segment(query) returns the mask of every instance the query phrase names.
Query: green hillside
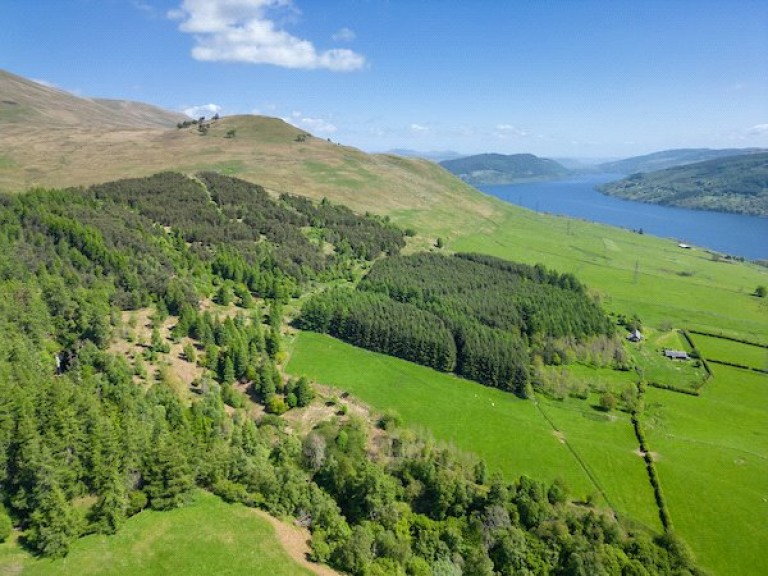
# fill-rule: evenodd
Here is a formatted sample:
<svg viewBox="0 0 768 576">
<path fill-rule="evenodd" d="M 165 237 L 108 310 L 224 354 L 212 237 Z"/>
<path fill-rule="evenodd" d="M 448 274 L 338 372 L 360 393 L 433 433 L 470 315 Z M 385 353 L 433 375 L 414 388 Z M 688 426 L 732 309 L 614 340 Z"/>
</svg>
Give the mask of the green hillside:
<svg viewBox="0 0 768 576">
<path fill-rule="evenodd" d="M 768 216 L 768 152 L 716 159 L 648 173 L 638 173 L 621 180 L 603 185 L 598 189 L 607 194 L 631 200 L 688 208 L 729 212 L 761 216 Z"/>
<path fill-rule="evenodd" d="M 690 328 L 768 344 L 768 300 L 753 296 L 755 286 L 768 284 L 768 270 L 755 265 L 718 260 L 701 251 L 682 251 L 672 242 L 596 224 L 581 222 L 508 207 L 495 218 L 483 221 L 480 231 L 456 232 L 446 246 L 451 249 L 486 253 L 575 273 L 614 315 L 639 316 L 649 340 L 640 349 L 646 380 L 678 386 L 692 375 L 662 359 L 661 348 L 683 346 L 674 328 Z M 659 459 L 657 468 L 673 525 L 691 547 L 699 562 L 714 574 L 762 574 L 767 567 L 755 564 L 768 533 L 763 530 L 742 530 L 732 527 L 762 525 L 755 519 L 765 512 L 765 450 L 768 440 L 763 424 L 768 416 L 768 388 L 765 374 L 712 365 L 714 375 L 695 396 L 650 387 L 646 393 L 644 423 L 650 449 Z M 439 438 L 483 455 L 490 465 L 512 476 L 521 472 L 542 478 L 563 477 L 576 493 L 596 489 L 572 452 L 569 456 L 545 419 L 527 401 L 511 398 L 502 401 L 495 390 L 458 380 L 451 392 L 437 392 L 442 382 L 452 378 L 405 362 L 361 351 L 354 352 L 328 337 L 305 334 L 298 336 L 289 369 L 352 392 L 381 410 L 396 410 L 408 424 L 429 429 Z M 595 393 L 587 403 L 569 397 L 560 402 L 542 398 L 540 404 L 588 468 L 615 508 L 637 520 L 651 525 L 658 521 L 649 507 L 650 485 L 642 483 L 643 462 L 633 454 L 631 424 L 620 416 L 614 421 L 599 421 L 600 413 L 587 406 L 599 404 Z M 764 348 L 693 335 L 694 342 L 706 357 L 764 366 Z M 605 372 L 573 364 L 567 370 L 568 377 L 618 389 L 638 380 L 638 373 Z M 450 230 L 435 223 L 434 234 L 449 236 Z M 401 221 L 410 223 L 410 215 L 404 214 Z M 494 402 L 493 411 L 483 409 Z"/>
<path fill-rule="evenodd" d="M 192 576 L 206 576 L 213 573 L 234 576 L 245 573 L 281 576 L 310 576 L 314 572 L 301 566 L 280 547 L 273 545 L 276 539 L 273 527 L 254 511 L 239 504 L 228 504 L 208 493 L 200 491 L 193 494 L 187 506 L 166 512 L 146 511 L 130 519 L 116 536 L 90 535 L 77 542 L 66 559 L 55 561 L 37 558 L 8 544 L 0 544 L 0 573 L 24 576 L 64 576 L 77 574 L 83 576 L 133 576 L 177 574 Z M 238 530 L 230 530 L 233 522 L 237 523 Z"/>
<path fill-rule="evenodd" d="M 384 154 L 373 155 L 311 135 L 277 118 L 247 115 L 209 119 L 204 133 L 195 124 L 179 129 L 176 122 L 189 118 L 144 105 L 83 98 L 0 71 L 0 132 L 0 191 L 16 193 L 38 186 L 53 187 L 90 185 L 128 177 L 143 177 L 169 170 L 190 174 L 201 171 L 214 171 L 247 179 L 276 193 L 291 192 L 319 200 L 326 197 L 362 213 L 369 211 L 383 213 L 415 208 L 438 215 L 450 222 L 457 214 L 474 214 L 481 217 L 488 209 L 486 200 L 432 161 Z M 161 116 L 162 124 L 146 120 L 146 109 L 154 110 Z"/>
<path fill-rule="evenodd" d="M 768 268 L 679 249 L 674 242 L 596 224 L 534 213 L 482 194 L 434 163 L 363 152 L 313 137 L 277 119 L 242 115 L 211 121 L 208 129 L 147 126 L 137 115 L 133 128 L 111 124 L 125 106 L 101 101 L 93 122 L 61 123 L 55 112 L 63 92 L 24 84 L 0 115 L 0 189 L 0 245 L 0 529 L 8 516 L 15 527 L 9 542 L 0 545 L 0 573 L 88 572 L 101 552 L 133 569 L 143 550 L 160 565 L 185 573 L 201 557 L 193 545 L 176 545 L 179 528 L 201 520 L 195 509 L 210 512 L 211 563 L 229 554 L 233 563 L 257 571 L 284 561 L 278 556 L 257 560 L 234 534 L 248 510 L 225 505 L 193 487 L 310 524 L 312 557 L 354 574 L 416 574 L 499 571 L 696 574 L 698 565 L 715 574 L 763 574 L 764 563 L 767 390 L 764 373 L 714 364 L 715 359 L 759 369 L 768 331 L 768 299 L 755 296 L 756 286 L 768 286 Z M 455 293 L 473 288 L 471 272 L 459 280 L 447 273 L 430 292 L 450 296 L 451 311 L 487 324 L 511 312 L 527 321 L 510 325 L 515 337 L 528 338 L 512 363 L 527 368 L 533 393 L 530 399 L 339 342 L 319 334 L 298 331 L 293 321 L 316 294 L 369 285 L 401 257 L 411 263 L 420 251 L 488 255 L 517 263 L 502 266 L 549 271 L 599 308 L 618 333 L 611 349 L 593 335 L 526 329 L 537 308 L 525 293 L 479 292 L 466 312 Z M 676 364 L 662 356 L 664 346 L 695 352 L 678 330 L 690 329 L 697 354 L 713 361 L 709 378 L 700 359 Z M 419 267 L 386 280 L 387 293 L 409 291 L 424 280 Z M 570 315 L 547 307 L 539 317 L 545 326 L 567 326 Z M 647 340 L 636 346 L 624 341 L 624 326 L 639 321 Z M 92 102 L 69 95 L 63 108 L 77 120 Z M 262 550 L 278 547 L 273 535 L 253 529 Z M 418 314 L 437 311 L 442 297 L 424 300 Z M 95 187 L 25 191 L 30 186 L 90 185 Z M 400 307 L 375 295 L 373 312 Z M 365 313 L 370 326 L 389 336 L 378 315 Z M 59 555 L 70 550 L 66 559 L 32 561 L 30 554 Z M 178 563 L 164 563 L 169 545 L 179 550 Z M 629 371 L 613 363 L 616 353 L 629 356 Z"/>
<path fill-rule="evenodd" d="M 468 157 L 442 161 L 440 165 L 466 182 L 475 185 L 483 185 L 506 184 L 524 181 L 561 178 L 566 176 L 571 172 L 555 161 L 528 154 L 503 155 L 499 154 L 481 154 Z"/>
<path fill-rule="evenodd" d="M 194 178 L 167 172 L 77 189 L 32 191 L 17 195 L 0 195 L 0 339 L 5 345 L 0 351 L 0 540 L 12 540 L 0 549 L 0 569 L 94 572 L 92 546 L 108 551 L 124 571 L 183 571 L 192 563 L 213 570 L 232 547 L 215 547 L 204 559 L 190 542 L 169 548 L 196 512 L 188 507 L 202 488 L 224 499 L 295 519 L 309 530 L 311 559 L 354 575 L 457 572 L 488 575 L 513 569 L 561 572 L 576 564 L 594 572 L 621 570 L 663 573 L 697 569 L 678 535 L 613 514 L 612 501 L 576 493 L 560 479 L 492 475 L 484 460 L 400 426 L 397 414 L 376 415 L 347 395 L 324 392 L 303 375 L 289 376 L 283 369 L 296 330 L 287 322 L 309 295 L 329 287 L 353 284 L 377 262 L 395 263 L 380 273 L 392 281 L 411 274 L 407 267 L 442 267 L 453 259 L 397 260 L 407 235 L 387 218 L 356 214 L 344 206 L 289 195 L 271 196 L 260 186 L 212 172 L 197 173 Z M 606 318 L 575 277 L 478 256 L 468 268 L 496 270 L 494 283 L 529 285 L 521 297 L 591 307 L 596 322 L 606 328 Z M 245 511 L 218 506 L 206 495 L 214 519 L 200 533 L 231 543 Z M 233 563 L 261 571 L 280 561 L 279 554 L 255 563 L 250 548 L 233 557 Z M 473 372 L 482 371 L 484 330 L 477 326 L 464 334 L 480 333 L 479 345 L 469 361 Z M 531 360 L 523 348 L 511 361 L 522 374 Z M 583 349 L 577 342 L 559 342 L 561 355 Z M 125 552 L 138 538 L 145 548 L 135 559 Z M 492 290 L 477 295 L 479 322 L 487 322 L 480 303 Z M 535 311 L 532 317 L 546 326 L 553 321 Z M 167 533 L 166 544 L 153 536 L 156 529 Z M 270 534 L 264 531 L 259 545 L 269 547 Z M 634 483 L 642 483 L 642 469 L 635 470 Z M 580 334 L 578 314 L 568 314 Z M 53 561 L 31 562 L 29 554 Z M 537 375 L 548 369 L 536 360 Z"/>
</svg>

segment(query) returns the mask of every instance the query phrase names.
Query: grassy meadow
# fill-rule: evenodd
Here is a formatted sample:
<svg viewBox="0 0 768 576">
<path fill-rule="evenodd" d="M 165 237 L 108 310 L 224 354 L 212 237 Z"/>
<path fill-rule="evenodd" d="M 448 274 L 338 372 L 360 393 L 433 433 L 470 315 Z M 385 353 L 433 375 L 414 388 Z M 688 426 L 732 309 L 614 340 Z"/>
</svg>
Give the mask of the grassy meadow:
<svg viewBox="0 0 768 576">
<path fill-rule="evenodd" d="M 650 449 L 658 455 L 656 464 L 673 524 L 691 546 L 701 564 L 719 574 L 768 574 L 768 558 L 763 547 L 768 540 L 768 526 L 765 521 L 768 516 L 768 433 L 765 424 L 768 419 L 768 376 L 741 369 L 713 365 L 714 378 L 705 386 L 700 397 L 691 397 L 663 390 L 648 389 L 645 428 Z"/>
<path fill-rule="evenodd" d="M 619 314 L 637 314 L 650 331 L 670 334 L 677 328 L 703 329 L 766 344 L 768 340 L 768 299 L 752 296 L 755 286 L 768 284 L 768 270 L 757 265 L 731 262 L 715 257 L 701 249 L 680 250 L 674 241 L 642 235 L 611 227 L 510 208 L 497 219 L 490 231 L 458 234 L 448 245 L 449 249 L 482 252 L 530 263 L 541 262 L 558 270 L 575 272 L 601 298 L 607 310 Z M 702 385 L 700 398 L 649 387 L 646 397 L 649 450 L 660 453 L 657 468 L 674 526 L 690 546 L 701 565 L 719 574 L 762 574 L 768 572 L 762 544 L 768 540 L 764 519 L 768 516 L 768 436 L 764 431 L 768 416 L 768 376 L 714 365 L 714 377 Z M 652 338 L 638 349 L 653 351 L 643 363 L 646 378 L 654 377 L 688 389 L 698 378 L 690 364 L 676 365 L 657 355 L 654 349 L 681 342 L 676 336 L 661 337 L 657 342 Z M 742 346 L 741 350 L 693 335 L 704 356 L 728 352 L 728 360 L 758 362 L 762 348 Z"/>
<path fill-rule="evenodd" d="M 715 337 L 698 334 L 693 334 L 691 337 L 699 350 L 705 358 L 739 364 L 750 367 L 764 370 L 768 369 L 768 349 L 758 346 L 749 345 L 742 343 Z"/>
<path fill-rule="evenodd" d="M 257 574 L 269 574 L 273 576 L 310 576 L 311 572 L 295 563 L 284 551 L 277 541 L 273 527 L 253 510 L 241 505 L 227 504 L 217 497 L 203 491 L 196 491 L 190 504 L 182 508 L 164 512 L 144 511 L 128 520 L 115 536 L 87 536 L 77 541 L 66 558 L 57 560 L 35 559 L 13 542 L 0 543 L 0 574 L 27 576 L 44 575 L 113 576 L 145 576 L 175 574 L 190 576 Z"/>
<path fill-rule="evenodd" d="M 686 390 L 697 391 L 707 383 L 707 374 L 701 362 L 693 361 L 676 361 L 666 358 L 663 353 L 665 349 L 671 349 L 691 352 L 690 347 L 681 334 L 676 330 L 660 331 L 651 329 L 645 331 L 645 339 L 639 343 L 634 343 L 629 346 L 630 351 L 634 358 L 636 365 L 642 368 L 642 376 L 649 383 Z"/>
</svg>

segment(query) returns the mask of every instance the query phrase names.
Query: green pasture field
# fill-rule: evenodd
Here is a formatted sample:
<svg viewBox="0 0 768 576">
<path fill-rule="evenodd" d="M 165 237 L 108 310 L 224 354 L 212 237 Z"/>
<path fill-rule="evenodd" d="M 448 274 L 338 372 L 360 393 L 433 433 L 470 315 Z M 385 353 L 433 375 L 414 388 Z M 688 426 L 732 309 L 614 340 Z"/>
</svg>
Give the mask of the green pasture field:
<svg viewBox="0 0 768 576">
<path fill-rule="evenodd" d="M 768 538 L 768 452 L 768 376 L 745 370 L 713 365 L 714 378 L 707 383 L 700 397 L 691 397 L 663 390 L 649 389 L 646 395 L 646 414 L 643 418 L 649 449 L 657 455 L 657 468 L 673 524 L 693 550 L 700 564 L 718 574 L 768 574 L 768 559 L 764 547 Z"/>
<path fill-rule="evenodd" d="M 616 411 L 608 413 L 597 410 L 598 395 L 592 395 L 587 401 L 569 398 L 565 402 L 538 398 L 541 408 L 562 433 L 562 437 L 576 453 L 579 459 L 589 471 L 611 506 L 618 512 L 658 532 L 662 531 L 658 511 L 643 459 L 639 452 L 639 446 L 628 414 Z"/>
<path fill-rule="evenodd" d="M 756 346 L 719 338 L 697 334 L 691 334 L 691 338 L 696 346 L 705 358 L 735 363 L 763 370 L 768 369 L 768 349 Z"/>
<path fill-rule="evenodd" d="M 293 375 L 301 375 L 351 393 L 379 411 L 395 410 L 406 425 L 427 430 L 437 439 L 484 458 L 492 471 L 498 471 L 511 480 L 522 474 L 550 482 L 557 478 L 563 479 L 576 497 L 583 497 L 594 491 L 590 480 L 564 445 L 559 441 L 551 427 L 538 412 L 533 402 L 521 400 L 513 395 L 399 359 L 357 348 L 326 335 L 307 332 L 297 334 L 286 370 Z"/>
<path fill-rule="evenodd" d="M 266 574 L 273 576 L 301 576 L 312 574 L 294 562 L 285 552 L 277 540 L 272 526 L 246 506 L 225 503 L 217 497 L 202 491 L 195 491 L 192 503 L 184 507 L 167 512 L 144 511 L 133 517 L 113 536 L 87 536 L 77 541 L 66 558 L 54 560 L 46 559 L 35 559 L 13 542 L 0 544 L 0 574 L 11 574 L 15 576 L 60 575 L 146 576 L 175 574 L 187 576 Z"/>
<path fill-rule="evenodd" d="M 501 471 L 507 479 L 512 480 L 522 474 L 548 482 L 558 478 L 564 480 L 572 495 L 577 499 L 600 492 L 582 466 L 586 466 L 617 510 L 653 528 L 660 528 L 655 504 L 642 459 L 634 453 L 638 448 L 628 415 L 621 413 L 607 415 L 592 408 L 589 402 L 578 400 L 557 401 L 539 398 L 539 407 L 532 401 L 518 399 L 513 395 L 398 359 L 357 348 L 325 335 L 302 331 L 295 340 L 287 371 L 295 375 L 302 375 L 351 393 L 378 410 L 395 410 L 407 425 L 429 430 L 436 438 L 483 457 L 491 470 Z M 549 415 L 558 430 L 554 430 L 538 409 Z"/>
<path fill-rule="evenodd" d="M 599 392 L 609 391 L 617 395 L 626 388 L 634 386 L 638 379 L 637 373 L 633 370 L 625 371 L 616 370 L 609 368 L 597 368 L 578 363 L 566 365 L 566 369 L 573 379 L 586 382 L 592 391 Z"/>
</svg>

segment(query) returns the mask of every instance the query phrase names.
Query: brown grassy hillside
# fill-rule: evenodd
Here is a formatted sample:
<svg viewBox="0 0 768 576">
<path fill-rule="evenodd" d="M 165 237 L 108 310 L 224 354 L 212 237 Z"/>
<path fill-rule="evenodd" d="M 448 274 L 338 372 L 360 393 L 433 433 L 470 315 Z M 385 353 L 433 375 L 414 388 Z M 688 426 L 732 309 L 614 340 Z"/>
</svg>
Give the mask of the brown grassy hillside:
<svg viewBox="0 0 768 576">
<path fill-rule="evenodd" d="M 82 185 L 170 170 L 191 173 L 200 170 L 215 170 L 256 182 L 276 192 L 289 192 L 341 202 L 357 210 L 412 216 L 409 220 L 419 228 L 420 219 L 429 217 L 432 230 L 437 225 L 448 232 L 456 229 L 468 214 L 487 216 L 494 212 L 496 203 L 472 189 L 435 164 L 427 161 L 386 155 L 372 155 L 319 138 L 299 136 L 306 133 L 278 119 L 256 116 L 229 116 L 213 122 L 204 136 L 193 126 L 177 129 L 178 115 L 139 103 L 85 99 L 0 71 L 0 190 L 19 192 L 34 186 L 55 187 Z"/>
<path fill-rule="evenodd" d="M 180 120 L 184 119 L 183 115 L 142 103 L 117 100 L 81 98 L 67 92 L 50 87 L 4 71 L 0 69 L 0 126 L 3 130 L 3 134 L 28 131 L 34 129 L 75 127 L 105 129 L 128 128 L 165 128 L 173 126 Z"/>
</svg>

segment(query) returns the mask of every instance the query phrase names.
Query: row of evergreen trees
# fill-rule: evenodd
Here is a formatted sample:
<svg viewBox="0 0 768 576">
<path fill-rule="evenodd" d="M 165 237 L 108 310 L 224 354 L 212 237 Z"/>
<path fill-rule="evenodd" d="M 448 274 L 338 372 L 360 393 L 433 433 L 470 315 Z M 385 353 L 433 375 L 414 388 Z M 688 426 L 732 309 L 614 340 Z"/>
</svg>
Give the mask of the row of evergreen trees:
<svg viewBox="0 0 768 576">
<path fill-rule="evenodd" d="M 421 310 L 411 305 L 393 301 L 379 294 L 342 288 L 324 290 L 310 298 L 303 306 L 298 325 L 305 329 L 327 333 L 361 347 L 395 356 L 443 371 L 454 371 L 457 362 L 455 341 L 451 332 L 440 318 L 428 311 Z"/>
</svg>

